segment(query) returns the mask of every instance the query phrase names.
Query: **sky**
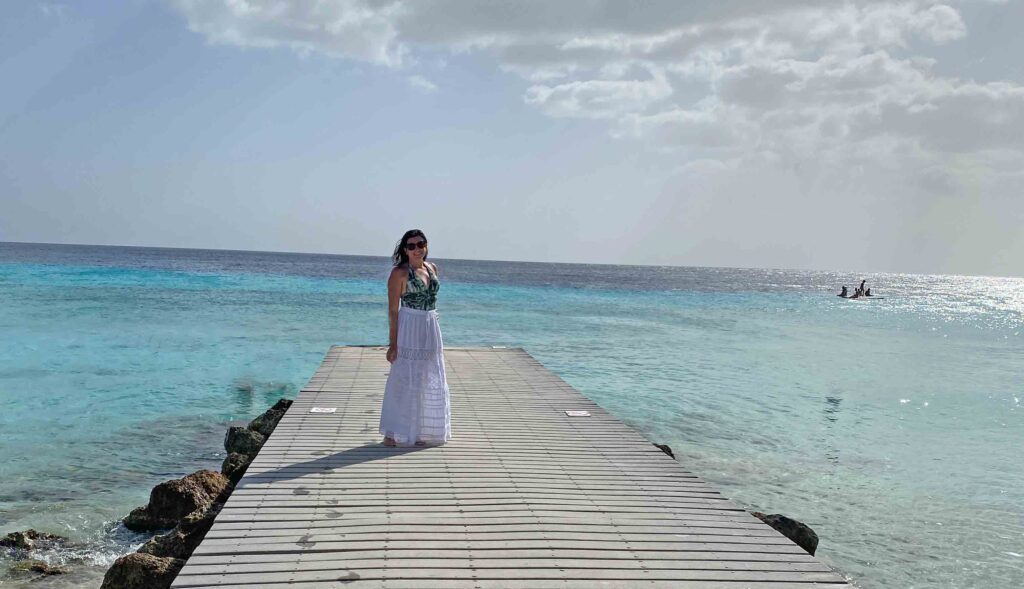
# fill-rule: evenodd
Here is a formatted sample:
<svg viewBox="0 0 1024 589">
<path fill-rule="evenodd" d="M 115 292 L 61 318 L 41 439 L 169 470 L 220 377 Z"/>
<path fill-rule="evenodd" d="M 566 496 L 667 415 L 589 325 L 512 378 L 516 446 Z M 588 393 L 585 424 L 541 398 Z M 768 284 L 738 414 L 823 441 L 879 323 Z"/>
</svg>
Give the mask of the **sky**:
<svg viewBox="0 0 1024 589">
<path fill-rule="evenodd" d="M 744 267 L 1024 276 L 1024 60 L 1024 2 L 1017 0 L 878 1 L 730 0 L 701 1 L 563 0 L 478 1 L 448 0 L 136 0 L 62 3 L 13 0 L 0 5 L 0 240 L 387 255 L 406 228 L 424 229 L 434 258 Z"/>
</svg>

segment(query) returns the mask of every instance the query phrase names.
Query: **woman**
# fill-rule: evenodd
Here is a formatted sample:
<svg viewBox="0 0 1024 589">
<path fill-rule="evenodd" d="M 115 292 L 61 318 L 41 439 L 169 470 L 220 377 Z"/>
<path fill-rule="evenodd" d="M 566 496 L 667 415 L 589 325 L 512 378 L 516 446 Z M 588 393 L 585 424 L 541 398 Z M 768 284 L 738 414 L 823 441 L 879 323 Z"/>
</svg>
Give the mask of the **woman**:
<svg viewBox="0 0 1024 589">
<path fill-rule="evenodd" d="M 406 232 L 397 245 L 393 255 L 394 266 L 388 281 L 389 318 L 390 326 L 387 360 L 391 363 L 381 411 L 380 430 L 386 446 L 407 445 L 443 444 L 451 438 L 449 395 L 444 364 L 442 339 L 436 309 L 436 296 L 439 286 L 436 266 L 428 261 L 427 237 L 421 230 L 415 229 Z"/>
</svg>

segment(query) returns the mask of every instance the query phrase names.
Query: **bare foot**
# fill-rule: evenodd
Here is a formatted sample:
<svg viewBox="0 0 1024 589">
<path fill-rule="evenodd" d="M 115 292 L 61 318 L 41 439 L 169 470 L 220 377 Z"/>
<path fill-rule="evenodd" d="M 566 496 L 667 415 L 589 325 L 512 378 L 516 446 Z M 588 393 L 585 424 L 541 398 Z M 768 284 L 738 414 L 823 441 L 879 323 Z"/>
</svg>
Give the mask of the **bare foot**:
<svg viewBox="0 0 1024 589">
<path fill-rule="evenodd" d="M 395 447 L 396 443 L 394 439 L 390 437 L 385 437 L 383 443 L 385 446 L 390 447 Z"/>
</svg>

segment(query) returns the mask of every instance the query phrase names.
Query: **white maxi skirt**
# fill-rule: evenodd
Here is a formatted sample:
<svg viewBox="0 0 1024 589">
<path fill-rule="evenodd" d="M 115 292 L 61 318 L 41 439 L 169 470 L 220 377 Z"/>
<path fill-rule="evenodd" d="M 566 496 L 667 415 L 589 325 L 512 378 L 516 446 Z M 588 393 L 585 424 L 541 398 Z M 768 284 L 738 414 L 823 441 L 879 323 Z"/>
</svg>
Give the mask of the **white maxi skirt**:
<svg viewBox="0 0 1024 589">
<path fill-rule="evenodd" d="M 419 442 L 432 445 L 446 443 L 451 437 L 451 426 L 449 392 L 444 364 L 443 347 L 437 312 L 401 307 L 399 311 L 397 341 L 397 358 L 391 365 L 384 393 L 379 430 L 382 435 L 393 438 L 399 445 L 409 445 Z"/>
</svg>

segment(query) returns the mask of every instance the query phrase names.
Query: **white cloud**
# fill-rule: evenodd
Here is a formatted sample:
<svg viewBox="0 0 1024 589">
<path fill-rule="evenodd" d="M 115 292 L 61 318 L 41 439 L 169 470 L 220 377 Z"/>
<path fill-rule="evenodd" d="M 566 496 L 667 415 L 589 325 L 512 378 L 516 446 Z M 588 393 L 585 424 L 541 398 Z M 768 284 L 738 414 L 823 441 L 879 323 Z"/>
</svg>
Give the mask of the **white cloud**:
<svg viewBox="0 0 1024 589">
<path fill-rule="evenodd" d="M 395 21 L 406 9 L 401 2 L 382 3 L 357 0 L 339 0 L 319 2 L 293 2 L 286 0 L 171 0 L 187 20 L 191 29 L 215 43 L 257 47 L 287 47 L 301 53 L 318 52 L 331 56 L 356 59 L 388 66 L 400 66 L 406 53 L 405 47 L 398 42 Z"/>
<path fill-rule="evenodd" d="M 59 20 L 63 20 L 67 17 L 69 9 L 68 5 L 51 2 L 40 2 L 37 6 L 40 12 L 45 16 L 49 18 L 55 18 Z"/>
<path fill-rule="evenodd" d="M 438 91 L 438 86 L 434 83 L 420 75 L 412 75 L 407 78 L 410 85 L 414 88 L 428 93 L 432 93 Z"/>
<path fill-rule="evenodd" d="M 937 43 L 947 42 L 966 36 L 966 27 L 959 13 L 951 7 L 946 5 L 929 6 L 929 8 L 914 16 L 910 24 L 909 28 L 919 34 Z"/>
<path fill-rule="evenodd" d="M 673 89 L 659 70 L 651 70 L 649 79 L 604 79 L 573 81 L 553 86 L 535 85 L 527 88 L 525 98 L 527 103 L 540 107 L 551 116 L 605 119 L 616 119 L 634 112 L 644 110 L 653 104 L 671 96 Z"/>
<path fill-rule="evenodd" d="M 213 42 L 262 47 L 281 47 L 363 61 L 408 71 L 411 85 L 430 92 L 437 86 L 415 73 L 418 56 L 453 56 L 472 51 L 492 57 L 497 67 L 523 80 L 523 100 L 548 116 L 605 121 L 613 136 L 651 143 L 658 150 L 678 150 L 681 161 L 699 161 L 702 174 L 749 165 L 783 165 L 795 170 L 818 170 L 817 177 L 856 180 L 849 170 L 891 178 L 895 169 L 938 191 L 968 184 L 960 180 L 983 173 L 1007 174 L 1024 164 L 1024 86 L 1009 81 L 984 83 L 941 75 L 937 55 L 949 59 L 950 52 L 936 50 L 971 35 L 961 12 L 968 2 L 916 0 L 823 2 L 792 0 L 758 3 L 730 0 L 701 2 L 653 1 L 637 4 L 611 0 L 484 1 L 467 4 L 457 0 L 343 0 L 302 3 L 266 0 L 173 0 L 191 28 Z M 827 181 L 815 189 L 829 193 Z"/>
</svg>

